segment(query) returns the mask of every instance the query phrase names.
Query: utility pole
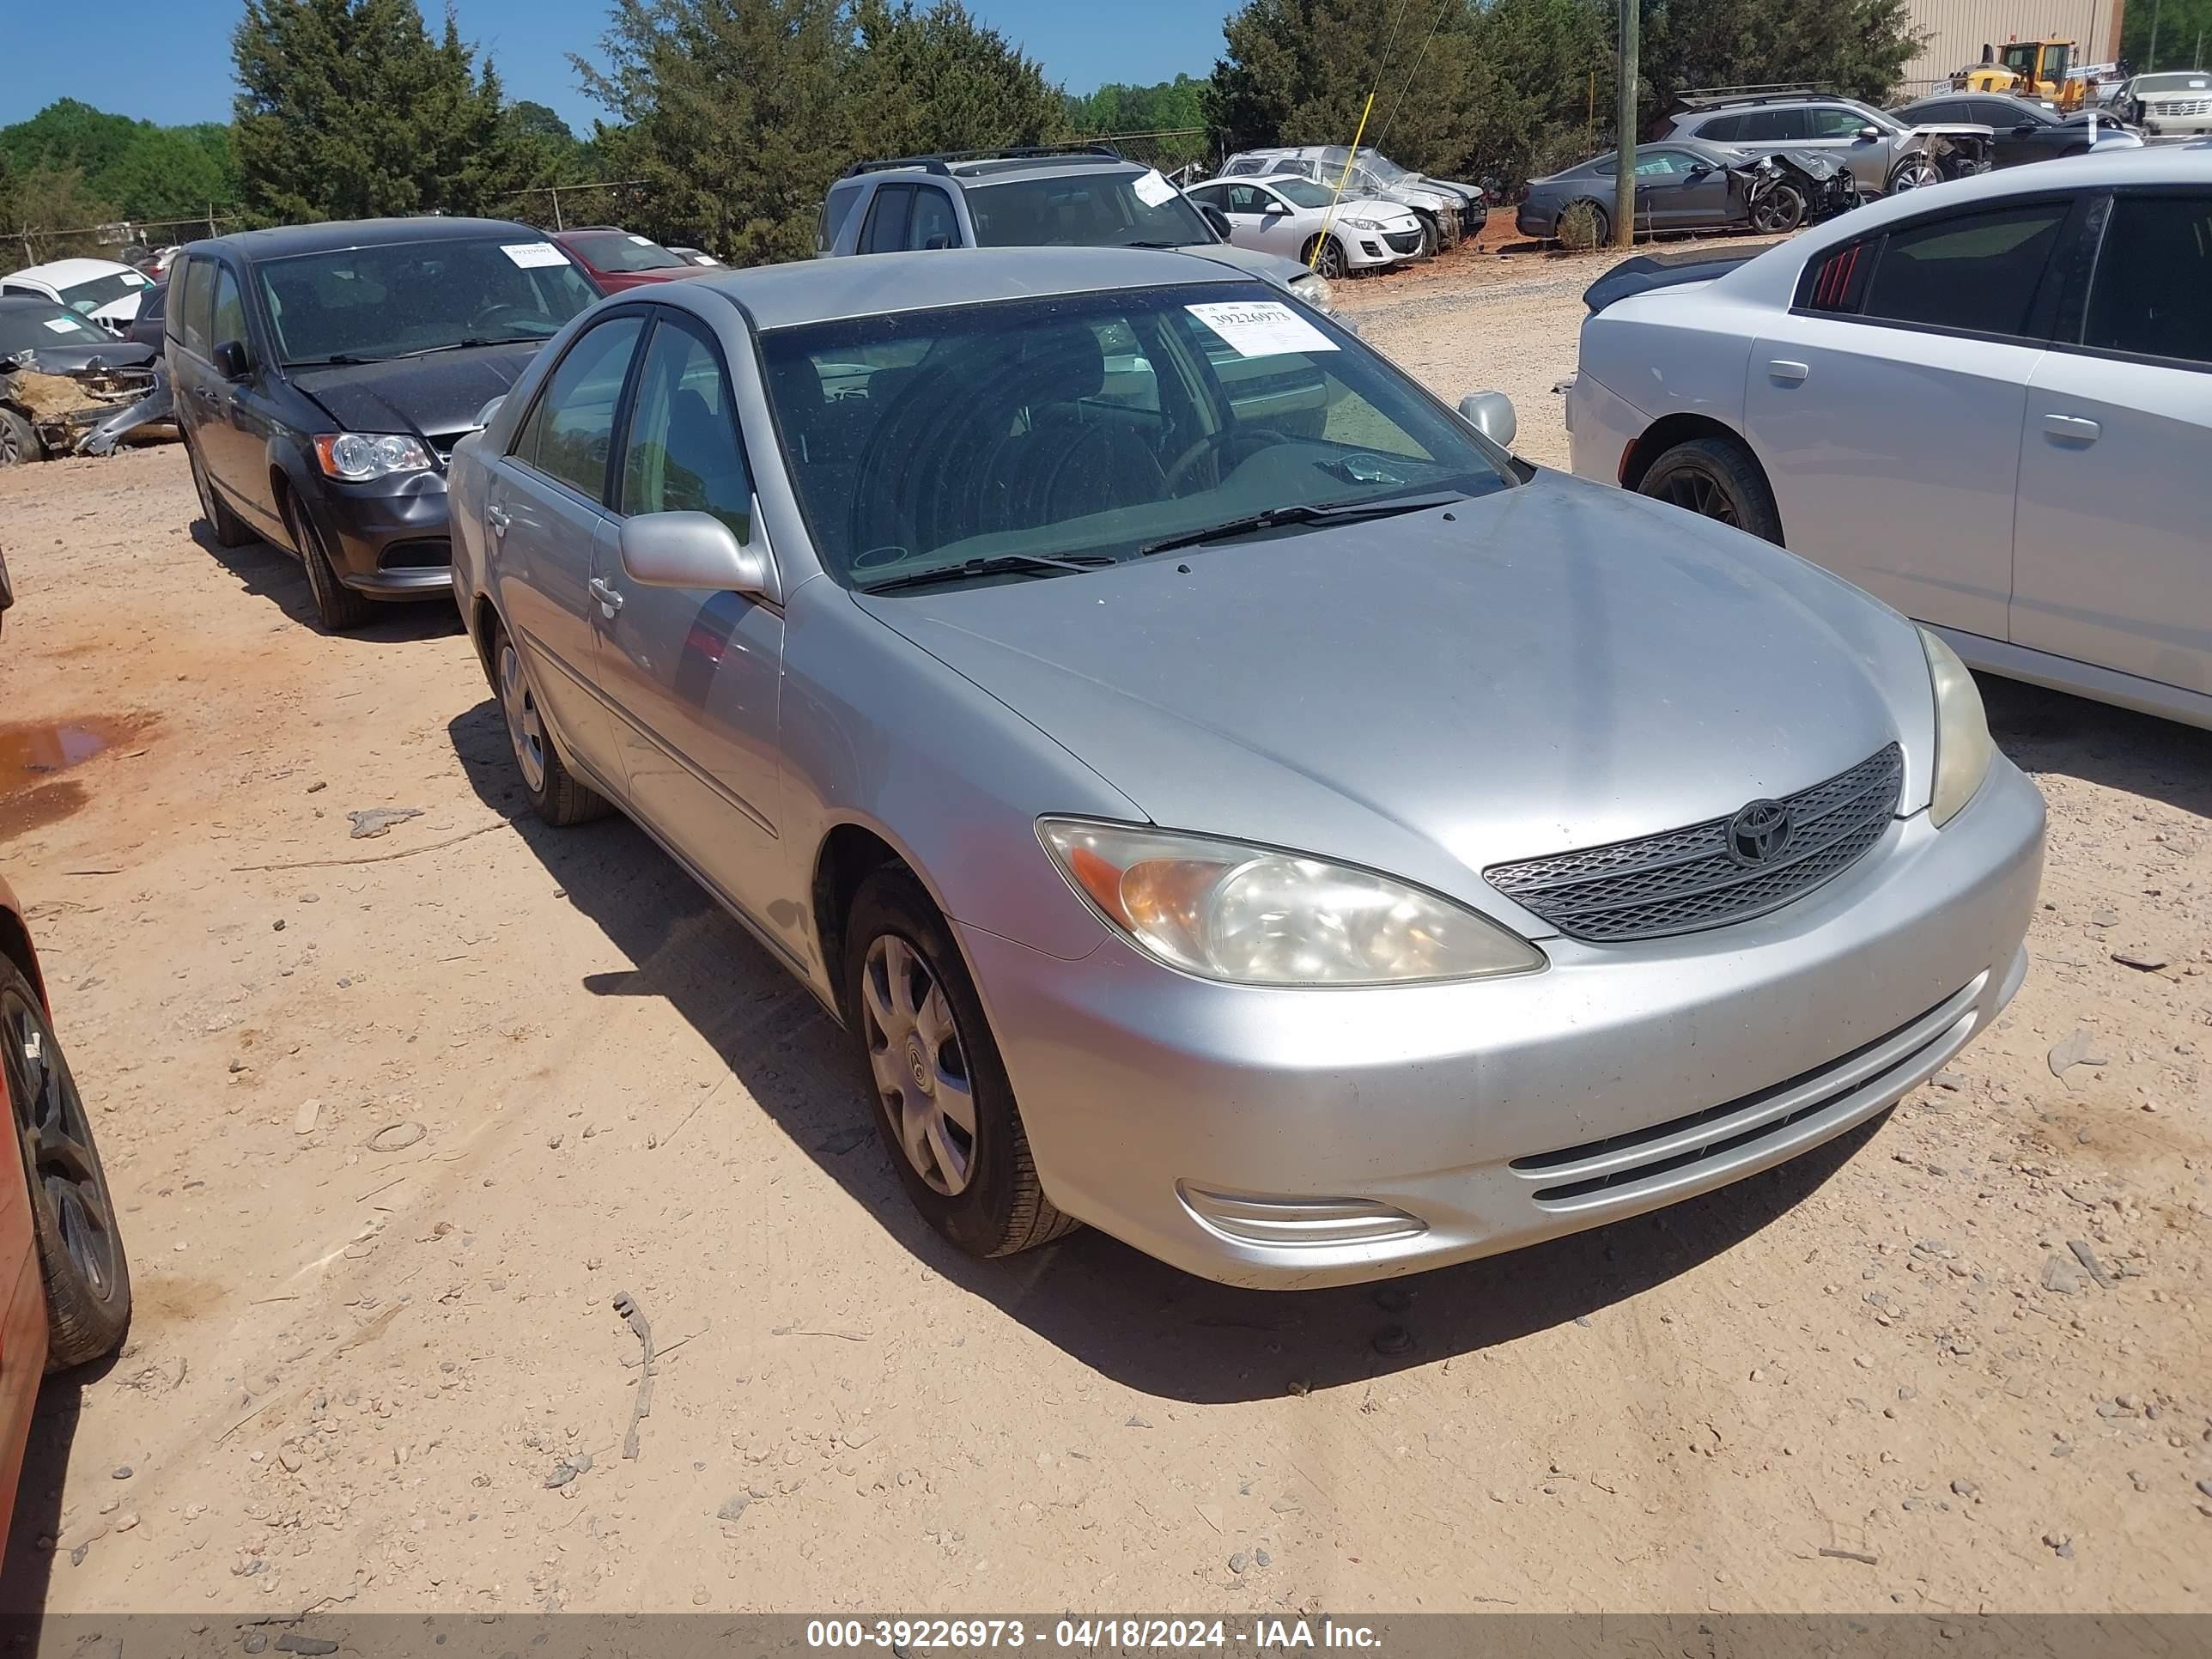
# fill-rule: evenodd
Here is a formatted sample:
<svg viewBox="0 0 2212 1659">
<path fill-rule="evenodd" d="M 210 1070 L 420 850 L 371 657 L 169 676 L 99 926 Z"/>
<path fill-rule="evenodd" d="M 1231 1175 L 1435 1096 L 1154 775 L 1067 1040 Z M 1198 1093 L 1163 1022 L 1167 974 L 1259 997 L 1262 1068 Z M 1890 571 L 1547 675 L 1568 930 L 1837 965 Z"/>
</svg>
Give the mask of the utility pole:
<svg viewBox="0 0 2212 1659">
<path fill-rule="evenodd" d="M 1632 249 L 1634 234 L 1636 157 L 1640 0 L 1621 0 L 1617 95 L 1618 124 L 1613 241 L 1616 248 Z"/>
<path fill-rule="evenodd" d="M 2154 0 L 2153 21 L 2145 64 L 2142 67 L 2142 72 L 2152 72 L 2155 70 L 2156 50 L 2160 6 L 2158 0 Z"/>
</svg>

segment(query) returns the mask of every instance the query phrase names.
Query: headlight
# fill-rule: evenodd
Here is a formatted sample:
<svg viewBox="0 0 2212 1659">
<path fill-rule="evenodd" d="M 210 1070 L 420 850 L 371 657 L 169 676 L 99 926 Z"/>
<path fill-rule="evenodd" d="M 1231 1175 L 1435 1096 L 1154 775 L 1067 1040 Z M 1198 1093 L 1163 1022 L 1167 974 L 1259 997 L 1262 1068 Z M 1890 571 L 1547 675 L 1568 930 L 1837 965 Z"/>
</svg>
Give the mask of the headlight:
<svg viewBox="0 0 2212 1659">
<path fill-rule="evenodd" d="M 1329 313 L 1334 311 L 1333 291 L 1328 282 L 1316 272 L 1309 271 L 1291 280 L 1290 293 L 1321 313 Z"/>
<path fill-rule="evenodd" d="M 1295 987 L 1346 986 L 1469 978 L 1533 971 L 1545 966 L 1544 957 L 1526 941 L 1455 903 L 1384 877 L 1300 855 L 1206 837 L 1089 821 L 1047 818 L 1039 822 L 1040 837 L 1076 890 L 1105 921 L 1161 962 L 1201 977 L 1248 985 Z"/>
<path fill-rule="evenodd" d="M 1370 218 L 1347 216 L 1340 222 L 1349 227 L 1364 231 L 1378 231 L 1382 228 L 1381 222 Z"/>
<path fill-rule="evenodd" d="M 409 435 L 341 433 L 316 435 L 313 441 L 319 465 L 326 476 L 348 482 L 364 482 L 392 475 L 431 470 L 435 463 L 421 441 Z"/>
<path fill-rule="evenodd" d="M 1994 751 L 1983 702 L 1972 673 L 1948 645 L 1924 628 L 1920 632 L 1933 685 L 1936 719 L 1936 750 L 1930 817 L 1939 829 L 1954 817 L 1974 796 L 1988 770 Z"/>
</svg>

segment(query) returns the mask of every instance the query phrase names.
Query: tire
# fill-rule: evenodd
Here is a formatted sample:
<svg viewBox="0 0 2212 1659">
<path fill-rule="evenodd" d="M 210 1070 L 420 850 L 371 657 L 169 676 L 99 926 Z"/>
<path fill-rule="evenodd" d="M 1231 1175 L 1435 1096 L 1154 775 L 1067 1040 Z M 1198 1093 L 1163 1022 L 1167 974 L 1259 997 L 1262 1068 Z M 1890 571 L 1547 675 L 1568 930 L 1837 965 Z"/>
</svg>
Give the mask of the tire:
<svg viewBox="0 0 2212 1659">
<path fill-rule="evenodd" d="M 31 422 L 23 416 L 13 409 L 0 407 L 0 467 L 27 464 L 45 459 L 44 448 Z"/>
<path fill-rule="evenodd" d="M 127 1260 L 88 1115 L 58 1042 L 32 987 L 14 962 L 0 957 L 0 1069 L 3 1069 L 27 1184 L 48 1321 L 47 1373 L 64 1370 L 112 1353 L 121 1346 L 131 1319 L 131 1294 Z"/>
<path fill-rule="evenodd" d="M 1564 207 L 1554 222 L 1554 238 L 1562 246 L 1577 251 L 1593 251 L 1604 249 L 1611 245 L 1611 231 L 1609 216 L 1601 204 L 1588 198 L 1581 198 Z M 1577 215 L 1586 215 L 1590 229 L 1590 239 L 1586 246 L 1581 242 L 1579 231 L 1577 228 Z"/>
<path fill-rule="evenodd" d="M 1334 282 L 1344 279 L 1348 273 L 1349 266 L 1340 241 L 1331 234 L 1322 247 L 1318 262 L 1315 260 L 1316 245 L 1323 241 L 1319 235 L 1310 240 L 1302 251 L 1301 260 L 1327 280 Z"/>
<path fill-rule="evenodd" d="M 189 465 L 204 520 L 218 545 L 226 548 L 241 547 L 258 539 L 256 534 L 222 499 L 204 470 L 195 443 L 187 438 L 185 444 Z"/>
<path fill-rule="evenodd" d="M 1662 453 L 1645 472 L 1638 488 L 1640 493 L 1730 525 L 1779 546 L 1784 545 L 1781 522 L 1771 488 L 1754 459 L 1739 442 L 1723 438 L 1699 438 L 1678 444 Z"/>
<path fill-rule="evenodd" d="M 519 655 L 503 625 L 494 625 L 490 643 L 494 683 L 526 794 L 535 814 L 550 826 L 564 828 L 605 817 L 612 809 L 609 800 L 574 776 L 565 765 L 543 719 Z"/>
<path fill-rule="evenodd" d="M 1891 172 L 1887 185 L 1888 191 L 1893 194 L 1941 182 L 1941 175 L 1932 161 L 1923 156 L 1908 157 Z"/>
<path fill-rule="evenodd" d="M 1433 216 L 1428 214 L 1417 212 L 1416 216 L 1419 222 L 1422 234 L 1422 246 L 1416 258 L 1420 260 L 1426 260 L 1433 258 L 1439 250 L 1441 243 L 1439 228 Z"/>
<path fill-rule="evenodd" d="M 1796 230 L 1805 220 L 1808 206 L 1805 196 L 1796 185 L 1784 181 L 1777 184 L 1761 198 L 1753 215 L 1753 229 L 1762 234 L 1782 234 Z"/>
<path fill-rule="evenodd" d="M 295 544 L 305 569 L 320 626 L 326 633 L 347 633 L 365 625 L 377 614 L 374 602 L 343 585 L 323 538 L 306 509 L 295 502 L 288 516 Z"/>
<path fill-rule="evenodd" d="M 1056 1209 L 1042 1190 L 1010 1082 L 963 961 L 937 909 L 916 878 L 902 866 L 887 864 L 865 879 L 849 913 L 846 932 L 845 989 L 851 1024 L 868 1079 L 877 1126 L 910 1200 L 931 1226 L 965 1253 L 984 1258 L 1015 1254 L 1063 1237 L 1079 1224 Z"/>
</svg>

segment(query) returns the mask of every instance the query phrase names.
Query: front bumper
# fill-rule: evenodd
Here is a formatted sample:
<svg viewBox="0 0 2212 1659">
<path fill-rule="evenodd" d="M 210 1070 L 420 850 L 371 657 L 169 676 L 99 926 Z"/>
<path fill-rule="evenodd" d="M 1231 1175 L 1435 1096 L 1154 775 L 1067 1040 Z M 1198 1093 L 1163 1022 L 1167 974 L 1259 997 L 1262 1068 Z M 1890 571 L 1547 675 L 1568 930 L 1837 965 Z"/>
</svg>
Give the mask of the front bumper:
<svg viewBox="0 0 2212 1659">
<path fill-rule="evenodd" d="M 358 485 L 322 480 L 307 501 L 344 586 L 371 598 L 399 600 L 447 596 L 452 592 L 451 546 L 446 480 L 442 474 L 417 472 Z"/>
<path fill-rule="evenodd" d="M 2045 809 L 2033 785 L 2000 757 L 1975 801 L 1940 832 L 1920 813 L 1893 823 L 1876 848 L 1841 877 L 1784 910 L 1724 929 L 1617 947 L 1545 939 L 1549 969 L 1524 977 L 1450 985 L 1335 991 L 1273 991 L 1203 982 L 1158 966 L 1115 938 L 1073 963 L 962 926 L 1046 1191 L 1060 1208 L 1182 1268 L 1223 1282 L 1281 1289 L 1383 1278 L 1513 1249 L 1673 1203 L 1780 1163 L 1874 1116 L 1932 1073 L 2001 1011 L 2025 975 L 2024 939 L 2040 874 Z"/>
</svg>

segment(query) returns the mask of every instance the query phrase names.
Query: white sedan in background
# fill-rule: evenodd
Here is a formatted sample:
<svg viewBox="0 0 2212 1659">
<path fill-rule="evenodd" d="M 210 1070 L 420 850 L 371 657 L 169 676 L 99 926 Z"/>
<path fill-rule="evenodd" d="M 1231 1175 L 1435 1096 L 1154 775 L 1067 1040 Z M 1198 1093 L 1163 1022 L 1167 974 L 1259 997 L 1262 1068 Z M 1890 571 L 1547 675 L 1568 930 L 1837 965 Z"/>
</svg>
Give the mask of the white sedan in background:
<svg viewBox="0 0 2212 1659">
<path fill-rule="evenodd" d="M 1224 214 L 1230 227 L 1228 239 L 1231 245 L 1292 258 L 1333 281 L 1357 270 L 1384 268 L 1419 256 L 1424 243 L 1419 219 L 1401 204 L 1366 198 L 1337 199 L 1331 189 L 1299 176 L 1278 175 L 1250 179 L 1218 179 L 1191 187 L 1185 192 L 1192 201 Z"/>
<path fill-rule="evenodd" d="M 112 260 L 74 257 L 19 270 L 0 278 L 0 294 L 38 297 L 58 302 L 116 336 L 127 335 L 143 300 L 155 286 L 147 276 L 131 267 Z"/>
<path fill-rule="evenodd" d="M 1821 564 L 1940 632 L 1970 665 L 2212 729 L 2212 149 L 2105 152 L 1923 188 L 1868 205 L 1741 263 L 1674 265 L 1636 260 L 1594 285 L 1567 405 L 1573 470 L 1723 520 Z"/>
</svg>

